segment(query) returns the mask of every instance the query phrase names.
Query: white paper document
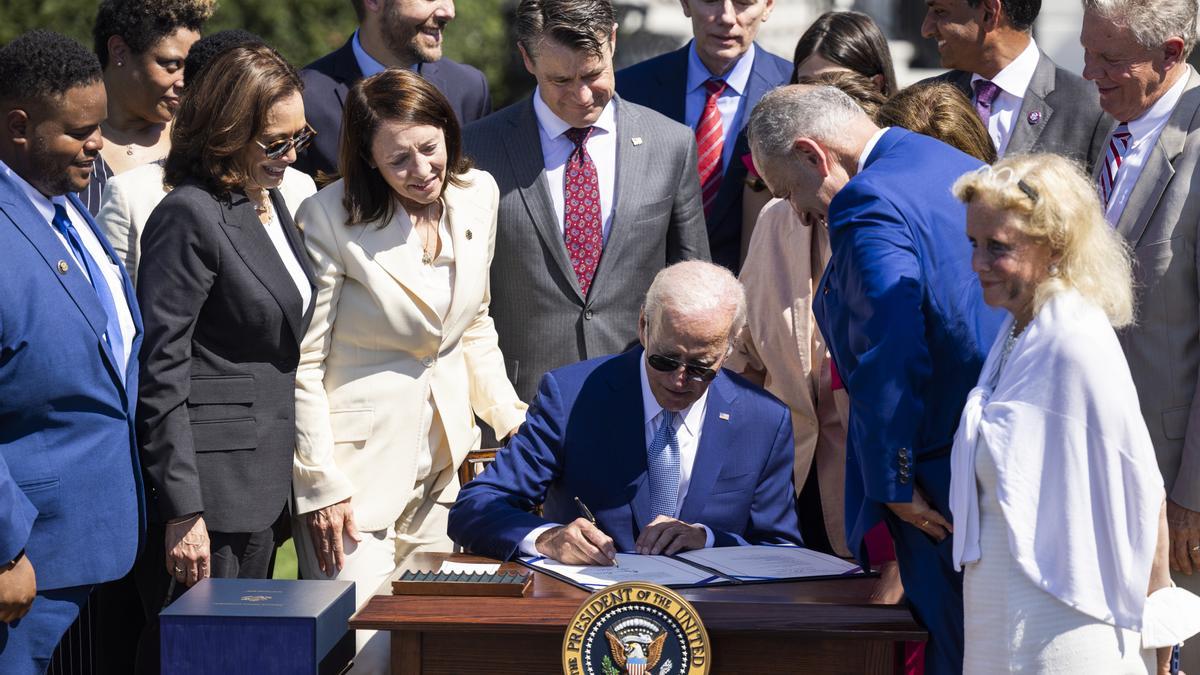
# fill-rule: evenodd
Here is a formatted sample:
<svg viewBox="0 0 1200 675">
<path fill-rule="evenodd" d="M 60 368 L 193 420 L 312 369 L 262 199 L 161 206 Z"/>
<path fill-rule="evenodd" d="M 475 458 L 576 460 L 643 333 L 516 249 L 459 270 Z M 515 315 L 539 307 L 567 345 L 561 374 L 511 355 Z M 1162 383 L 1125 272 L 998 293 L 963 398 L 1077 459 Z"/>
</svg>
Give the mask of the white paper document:
<svg viewBox="0 0 1200 675">
<path fill-rule="evenodd" d="M 726 576 L 742 581 L 764 581 L 795 578 L 849 575 L 862 571 L 859 566 L 836 557 L 800 547 L 760 545 L 756 546 L 736 546 L 694 550 L 680 553 L 678 557 L 718 571 Z"/>
<path fill-rule="evenodd" d="M 756 582 L 793 580 L 817 577 L 849 576 L 861 573 L 861 567 L 836 557 L 794 546 L 759 545 L 725 547 L 688 551 L 672 557 L 617 553 L 618 566 L 588 566 L 563 564 L 541 556 L 520 558 L 524 564 L 559 577 L 582 587 L 594 590 L 625 581 L 643 581 L 671 587 L 688 587 Z"/>
<path fill-rule="evenodd" d="M 578 585 L 595 590 L 626 581 L 643 581 L 668 586 L 694 586 L 721 580 L 710 572 L 669 557 L 617 553 L 618 566 L 596 566 L 568 565 L 543 557 L 522 557 L 521 561 L 532 567 L 564 578 Z"/>
<path fill-rule="evenodd" d="M 441 573 L 493 574 L 499 572 L 500 564 L 489 564 L 443 561 L 440 568 Z"/>
</svg>

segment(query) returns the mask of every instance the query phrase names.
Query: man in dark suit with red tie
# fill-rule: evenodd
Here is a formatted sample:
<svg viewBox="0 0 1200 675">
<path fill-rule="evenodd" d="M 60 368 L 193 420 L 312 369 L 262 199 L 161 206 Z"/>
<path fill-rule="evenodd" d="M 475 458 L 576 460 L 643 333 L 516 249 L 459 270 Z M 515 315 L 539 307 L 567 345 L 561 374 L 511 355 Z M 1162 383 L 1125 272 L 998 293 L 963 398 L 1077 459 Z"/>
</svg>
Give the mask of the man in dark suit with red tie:
<svg viewBox="0 0 1200 675">
<path fill-rule="evenodd" d="M 623 99 L 646 106 L 693 129 L 698 147 L 698 164 L 712 261 L 737 272 L 740 268 L 744 181 L 748 172 L 744 159 L 750 154 L 744 127 L 754 106 L 766 92 L 791 80 L 792 62 L 765 51 L 753 41 L 759 28 L 772 12 L 775 0 L 760 0 L 716 3 L 705 0 L 682 0 L 683 10 L 692 22 L 694 39 L 680 49 L 624 69 L 617 73 L 617 91 Z"/>
<path fill-rule="evenodd" d="M 419 74 L 438 88 L 454 109 L 462 126 L 491 113 L 491 101 L 487 80 L 479 70 L 443 57 L 444 28 L 455 16 L 454 0 L 351 0 L 361 25 L 344 45 L 305 67 L 300 73 L 305 85 L 303 97 L 307 121 L 318 133 L 307 150 L 300 154 L 293 167 L 315 177 L 320 172 L 332 175 L 336 170 L 343 107 L 348 90 L 358 80 L 391 67 L 407 68 Z"/>
</svg>

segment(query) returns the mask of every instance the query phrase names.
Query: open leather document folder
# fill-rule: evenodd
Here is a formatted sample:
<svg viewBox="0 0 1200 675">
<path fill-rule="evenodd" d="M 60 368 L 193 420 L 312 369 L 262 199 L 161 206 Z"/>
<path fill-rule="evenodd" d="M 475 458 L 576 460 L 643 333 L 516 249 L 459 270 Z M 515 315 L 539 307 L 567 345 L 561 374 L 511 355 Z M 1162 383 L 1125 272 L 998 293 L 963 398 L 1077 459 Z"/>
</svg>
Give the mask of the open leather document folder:
<svg viewBox="0 0 1200 675">
<path fill-rule="evenodd" d="M 672 556 L 617 553 L 617 566 L 567 565 L 542 556 L 520 558 L 520 562 L 534 569 L 554 576 L 587 590 L 597 590 L 624 581 L 641 581 L 654 583 L 672 588 L 691 588 L 752 583 L 764 583 L 853 576 L 866 574 L 860 566 L 836 557 L 800 547 L 779 545 L 757 545 L 700 549 L 684 552 Z"/>
</svg>

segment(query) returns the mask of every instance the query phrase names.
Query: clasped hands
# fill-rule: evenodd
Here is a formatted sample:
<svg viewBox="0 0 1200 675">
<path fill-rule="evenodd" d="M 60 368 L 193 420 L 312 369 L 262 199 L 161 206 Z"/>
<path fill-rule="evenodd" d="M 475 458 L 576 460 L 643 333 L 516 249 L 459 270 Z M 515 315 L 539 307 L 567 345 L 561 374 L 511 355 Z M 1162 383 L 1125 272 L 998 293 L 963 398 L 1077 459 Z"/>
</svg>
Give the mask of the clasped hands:
<svg viewBox="0 0 1200 675">
<path fill-rule="evenodd" d="M 538 536 L 535 546 L 539 553 L 564 564 L 610 566 L 615 563 L 617 551 L 612 539 L 586 518 L 577 518 L 569 524 L 548 529 Z M 643 529 L 635 543 L 635 552 L 645 555 L 672 555 L 682 551 L 703 548 L 707 540 L 707 532 L 703 526 L 686 523 L 677 519 L 660 515 Z"/>
</svg>

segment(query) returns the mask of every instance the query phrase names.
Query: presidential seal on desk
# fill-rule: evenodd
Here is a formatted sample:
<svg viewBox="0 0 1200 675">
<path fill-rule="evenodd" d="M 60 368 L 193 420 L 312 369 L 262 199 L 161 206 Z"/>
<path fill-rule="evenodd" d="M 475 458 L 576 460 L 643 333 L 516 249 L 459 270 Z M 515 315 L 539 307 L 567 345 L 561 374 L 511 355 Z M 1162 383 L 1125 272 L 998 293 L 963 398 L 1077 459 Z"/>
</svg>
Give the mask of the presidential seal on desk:
<svg viewBox="0 0 1200 675">
<path fill-rule="evenodd" d="M 569 623 L 563 644 L 562 659 L 564 675 L 707 675 L 712 657 L 708 635 L 694 607 L 675 592 L 663 586 L 636 581 L 617 584 L 595 592 L 581 606 Z"/>
</svg>

